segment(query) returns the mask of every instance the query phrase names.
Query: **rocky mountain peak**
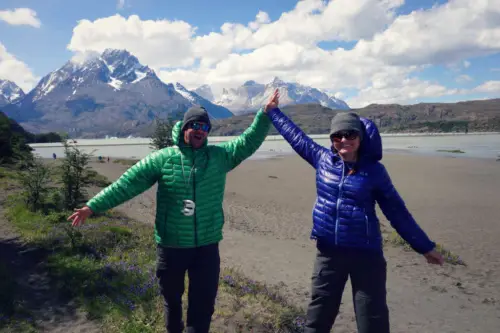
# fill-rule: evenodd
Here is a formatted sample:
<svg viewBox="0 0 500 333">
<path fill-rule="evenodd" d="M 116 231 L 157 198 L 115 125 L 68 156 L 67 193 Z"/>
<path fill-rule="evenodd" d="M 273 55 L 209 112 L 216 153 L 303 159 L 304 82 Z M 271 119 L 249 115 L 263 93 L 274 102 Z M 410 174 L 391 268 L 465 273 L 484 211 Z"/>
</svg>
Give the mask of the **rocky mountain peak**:
<svg viewBox="0 0 500 333">
<path fill-rule="evenodd" d="M 16 101 L 22 98 L 25 94 L 23 90 L 13 82 L 9 80 L 4 80 L 0 79 L 0 106 L 2 106 Z"/>
<path fill-rule="evenodd" d="M 211 88 L 208 84 L 204 84 L 194 90 L 194 92 L 198 94 L 200 96 L 212 102 L 215 100 L 213 92 Z"/>
</svg>

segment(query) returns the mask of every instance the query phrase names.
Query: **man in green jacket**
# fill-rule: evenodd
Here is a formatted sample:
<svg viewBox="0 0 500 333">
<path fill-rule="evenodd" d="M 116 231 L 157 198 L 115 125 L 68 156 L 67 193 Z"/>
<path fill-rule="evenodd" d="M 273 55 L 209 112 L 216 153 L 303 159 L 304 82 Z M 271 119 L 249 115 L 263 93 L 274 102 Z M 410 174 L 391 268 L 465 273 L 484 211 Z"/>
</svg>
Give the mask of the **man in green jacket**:
<svg viewBox="0 0 500 333">
<path fill-rule="evenodd" d="M 185 288 L 184 283 L 186 271 L 189 277 L 189 293 L 187 319 L 187 332 L 192 333 L 208 333 L 217 295 L 220 269 L 219 242 L 223 239 L 222 232 L 224 222 L 223 199 L 227 173 L 253 154 L 262 144 L 272 124 L 266 114 L 267 110 L 278 106 L 279 92 L 276 90 L 263 110 L 258 111 L 251 126 L 237 138 L 217 145 L 207 145 L 207 137 L 211 127 L 210 120 L 205 109 L 200 107 L 193 107 L 186 112 L 182 122 L 177 122 L 171 132 L 176 145 L 153 152 L 130 168 L 116 181 L 104 189 L 68 218 L 74 227 L 80 225 L 94 212 L 102 212 L 117 206 L 147 190 L 156 183 L 158 184 L 156 199 L 157 203 L 154 235 L 157 245 L 157 263 L 156 272 L 164 301 L 166 329 L 170 333 L 181 333 L 185 327 L 182 318 L 182 297 Z"/>
</svg>

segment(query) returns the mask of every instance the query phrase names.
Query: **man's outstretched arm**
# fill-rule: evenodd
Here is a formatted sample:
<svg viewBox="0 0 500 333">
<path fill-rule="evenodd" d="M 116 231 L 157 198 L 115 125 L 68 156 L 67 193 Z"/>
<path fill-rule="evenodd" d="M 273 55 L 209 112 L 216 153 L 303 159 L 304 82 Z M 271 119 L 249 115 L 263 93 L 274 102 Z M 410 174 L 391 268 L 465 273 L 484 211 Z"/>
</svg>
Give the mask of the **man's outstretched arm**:
<svg viewBox="0 0 500 333">
<path fill-rule="evenodd" d="M 102 190 L 85 204 L 94 212 L 102 212 L 117 206 L 129 200 L 150 188 L 159 178 L 161 174 L 163 155 L 162 151 L 158 151 L 148 155 L 131 167 L 118 179 L 110 185 Z"/>
</svg>

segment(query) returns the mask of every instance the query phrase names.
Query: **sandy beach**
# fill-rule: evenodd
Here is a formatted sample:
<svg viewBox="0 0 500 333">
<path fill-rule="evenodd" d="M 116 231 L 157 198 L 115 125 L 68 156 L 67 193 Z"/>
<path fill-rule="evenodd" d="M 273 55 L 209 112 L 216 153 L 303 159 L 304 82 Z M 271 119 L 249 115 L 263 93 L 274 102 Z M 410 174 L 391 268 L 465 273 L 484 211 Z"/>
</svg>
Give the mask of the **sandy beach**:
<svg viewBox="0 0 500 333">
<path fill-rule="evenodd" d="M 386 154 L 383 160 L 397 188 L 418 222 L 433 240 L 442 244 L 465 261 L 468 266 L 454 266 L 446 263 L 443 267 L 429 266 L 421 255 L 393 246 L 384 249 L 389 268 L 387 285 L 392 332 L 467 332 L 488 333 L 498 332 L 500 325 L 500 196 L 500 163 L 495 160 L 425 156 L 406 154 Z M 314 170 L 297 155 L 259 161 L 247 160 L 228 175 L 225 200 L 226 223 L 221 248 L 222 264 L 238 268 L 250 278 L 272 284 L 281 284 L 283 291 L 294 304 L 306 306 L 309 299 L 310 279 L 315 253 L 315 245 L 309 238 L 311 226 L 311 212 L 315 196 Z M 156 186 L 117 208 L 130 216 L 145 223 L 154 223 Z M 356 332 L 350 285 L 349 281 L 346 286 L 341 312 L 334 326 L 334 332 Z M 117 179 L 128 167 L 115 163 L 91 163 L 95 170 L 113 180 Z M 384 224 L 389 224 L 379 210 L 379 216 Z"/>
</svg>

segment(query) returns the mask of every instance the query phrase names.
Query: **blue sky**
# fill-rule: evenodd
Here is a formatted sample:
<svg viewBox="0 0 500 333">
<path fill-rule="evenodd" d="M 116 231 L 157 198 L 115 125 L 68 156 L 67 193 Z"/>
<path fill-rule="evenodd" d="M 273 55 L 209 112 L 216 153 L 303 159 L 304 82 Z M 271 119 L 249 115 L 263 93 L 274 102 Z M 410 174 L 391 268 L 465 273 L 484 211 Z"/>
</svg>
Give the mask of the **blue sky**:
<svg viewBox="0 0 500 333">
<path fill-rule="evenodd" d="M 34 9 L 43 26 L 38 30 L 28 26 L 10 26 L 4 22 L 0 22 L 0 40 L 16 57 L 30 65 L 36 74 L 41 76 L 57 68 L 70 59 L 73 53 L 65 49 L 71 38 L 73 29 L 79 20 L 84 19 L 93 20 L 118 14 L 125 16 L 136 14 L 144 20 L 155 19 L 183 20 L 197 26 L 199 35 L 219 30 L 221 25 L 227 22 L 247 22 L 252 21 L 259 10 L 265 10 L 272 19 L 277 19 L 283 11 L 287 11 L 293 9 L 297 1 L 293 0 L 276 0 L 272 1 L 264 0 L 241 1 L 213 0 L 185 0 L 181 1 L 167 0 L 162 1 L 144 0 L 127 0 L 123 8 L 118 8 L 116 0 L 88 0 L 84 1 L 50 0 L 38 1 L 2 0 L 0 10 L 11 9 L 22 7 Z M 206 3 L 210 3 L 208 11 L 200 8 L 206 8 Z M 30 39 L 29 43 L 19 42 Z"/>
<path fill-rule="evenodd" d="M 212 84 L 215 93 L 223 87 L 235 87 L 250 78 L 265 84 L 275 76 L 320 88 L 336 94 L 355 106 L 377 103 L 415 103 L 423 101 L 448 101 L 500 97 L 500 42 L 493 37 L 500 33 L 500 10 L 491 2 L 491 6 L 473 6 L 470 1 L 388 0 L 384 6 L 380 1 L 348 0 L 321 1 L 317 0 L 257 0 L 241 2 L 218 0 L 207 1 L 195 0 L 174 1 L 142 0 L 125 0 L 122 8 L 116 0 L 69 1 L 65 0 L 3 0 L 0 4 L 0 51 L 3 45 L 5 55 L 0 54 L 0 79 L 11 79 L 28 91 L 40 78 L 61 66 L 75 55 L 102 51 L 103 47 L 125 48 L 138 57 L 141 62 L 153 68 L 163 81 L 179 81 L 191 89 L 204 83 Z M 23 17 L 10 15 L 17 8 L 30 8 L 41 25 L 23 24 Z M 220 32 L 223 23 L 236 23 L 239 27 Z M 251 29 L 248 24 L 260 13 L 261 22 Z M 184 22 L 184 26 L 164 25 L 177 20 Z M 464 9 L 475 12 L 464 17 Z M 135 14 L 140 18 L 134 21 L 129 18 Z M 114 29 L 128 31 L 108 33 Z M 87 25 L 78 23 L 82 20 L 88 20 Z"/>
</svg>

